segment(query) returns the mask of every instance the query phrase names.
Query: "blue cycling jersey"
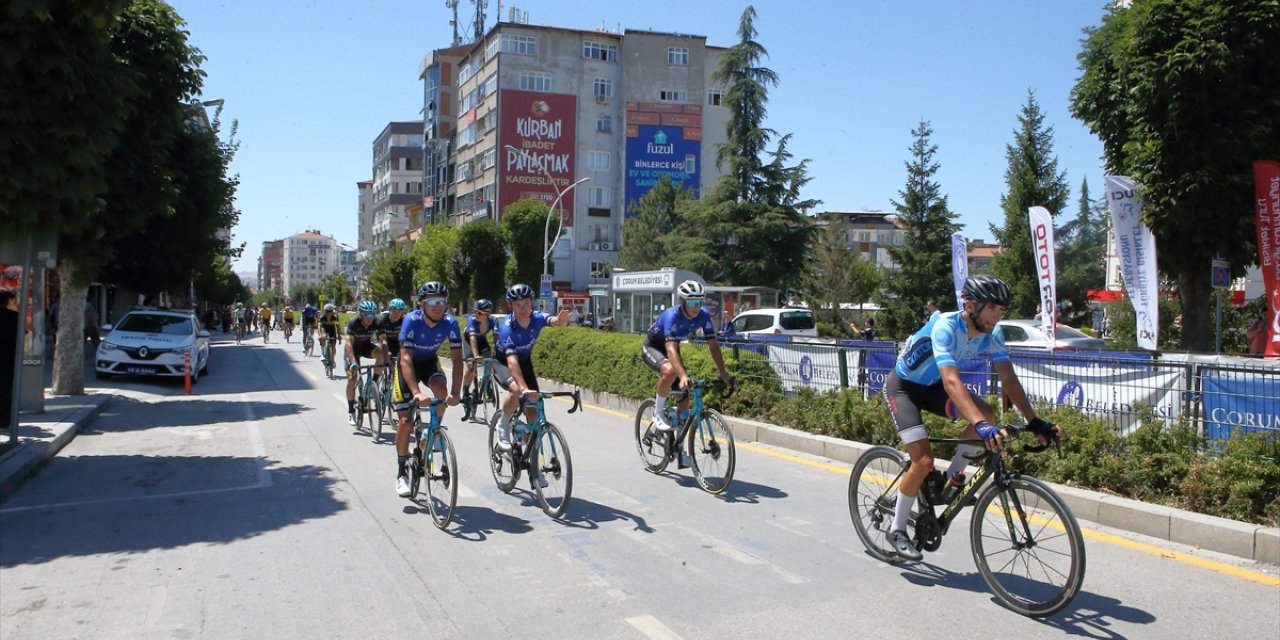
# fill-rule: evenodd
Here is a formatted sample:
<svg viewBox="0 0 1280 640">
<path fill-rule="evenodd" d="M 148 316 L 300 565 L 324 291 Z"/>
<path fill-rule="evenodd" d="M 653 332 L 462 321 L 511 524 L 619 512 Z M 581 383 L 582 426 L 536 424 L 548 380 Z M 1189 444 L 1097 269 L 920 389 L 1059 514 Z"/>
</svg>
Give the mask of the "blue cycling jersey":
<svg viewBox="0 0 1280 640">
<path fill-rule="evenodd" d="M 319 316 L 319 311 L 313 307 L 306 307 L 301 311 L 301 316 L 305 319 L 314 319 Z"/>
<path fill-rule="evenodd" d="M 401 352 L 406 349 L 411 350 L 413 361 L 425 361 L 437 355 L 439 349 L 447 339 L 453 349 L 461 349 L 461 334 L 455 317 L 448 312 L 443 315 L 440 322 L 433 327 L 429 325 L 423 311 L 419 309 L 408 313 L 402 322 L 399 336 Z"/>
<path fill-rule="evenodd" d="M 997 325 L 990 334 L 983 333 L 972 339 L 968 339 L 967 328 L 961 311 L 934 314 L 925 325 L 908 339 L 895 364 L 895 371 L 899 379 L 923 385 L 937 384 L 941 379 L 939 368 L 944 366 L 957 367 L 959 362 L 971 359 L 983 353 L 989 353 L 993 363 L 1010 361 L 1001 328 Z"/>
<path fill-rule="evenodd" d="M 477 317 L 473 313 L 468 319 L 464 334 L 468 338 L 474 336 L 482 340 L 495 331 L 495 327 L 491 317 L 488 322 L 488 325 L 484 331 L 480 331 L 480 325 Z"/>
<path fill-rule="evenodd" d="M 514 313 L 509 314 L 497 329 L 497 351 L 504 356 L 515 355 L 522 359 L 530 359 L 537 339 L 542 329 L 548 325 L 552 316 L 540 311 L 533 311 L 528 327 L 521 327 L 517 321 Z"/>
<path fill-rule="evenodd" d="M 694 334 L 697 330 L 701 329 L 704 335 L 710 338 L 715 338 L 714 324 L 710 315 L 705 309 L 700 309 L 697 315 L 689 319 L 683 312 L 683 304 L 667 308 L 658 316 L 648 331 L 646 341 L 648 345 L 661 351 L 665 350 L 665 343 L 672 340 L 676 341 Z"/>
</svg>

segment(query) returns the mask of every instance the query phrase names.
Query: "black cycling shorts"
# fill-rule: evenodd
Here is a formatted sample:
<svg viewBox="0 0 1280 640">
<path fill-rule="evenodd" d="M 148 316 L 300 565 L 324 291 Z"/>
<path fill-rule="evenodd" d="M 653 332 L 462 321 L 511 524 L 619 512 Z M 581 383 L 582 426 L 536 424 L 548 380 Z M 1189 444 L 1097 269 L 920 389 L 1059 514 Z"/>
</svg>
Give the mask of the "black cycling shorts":
<svg viewBox="0 0 1280 640">
<path fill-rule="evenodd" d="M 648 343 L 642 344 L 642 358 L 645 364 L 654 371 L 660 373 L 662 363 L 669 359 L 665 351 L 657 349 Z"/>
<path fill-rule="evenodd" d="M 402 363 L 398 362 L 394 369 L 393 400 L 393 409 L 399 412 L 409 410 L 414 406 L 416 389 L 411 389 L 402 371 Z M 446 378 L 441 369 L 438 356 L 433 354 L 425 360 L 412 360 L 413 372 L 420 386 L 429 386 L 434 377 Z"/>
<path fill-rule="evenodd" d="M 509 390 L 514 381 L 514 377 L 508 365 L 505 357 L 494 359 L 493 368 L 493 373 L 503 388 Z M 528 389 L 538 391 L 539 387 L 532 360 L 528 358 L 518 358 L 520 370 Z"/>
<path fill-rule="evenodd" d="M 482 337 L 477 337 L 476 343 L 479 350 L 479 356 L 484 357 L 492 357 L 492 352 L 486 339 Z M 470 360 L 474 357 L 471 351 L 470 343 L 469 339 L 464 339 L 462 345 L 464 360 Z"/>
<path fill-rule="evenodd" d="M 931 385 L 924 385 L 900 379 L 895 372 L 890 372 L 884 385 L 883 394 L 900 437 L 905 445 L 927 438 L 928 434 L 924 426 L 921 411 L 925 411 L 954 420 L 959 418 L 954 404 L 941 381 Z M 985 401 L 971 391 L 970 396 L 980 407 L 985 405 Z"/>
</svg>

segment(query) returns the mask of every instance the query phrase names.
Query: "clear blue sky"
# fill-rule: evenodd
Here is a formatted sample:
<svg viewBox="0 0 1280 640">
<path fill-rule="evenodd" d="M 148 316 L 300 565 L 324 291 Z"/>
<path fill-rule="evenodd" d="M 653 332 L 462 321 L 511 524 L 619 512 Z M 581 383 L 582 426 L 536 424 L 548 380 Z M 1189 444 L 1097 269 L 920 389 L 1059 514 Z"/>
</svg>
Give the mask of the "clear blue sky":
<svg viewBox="0 0 1280 640">
<path fill-rule="evenodd" d="M 1098 25 L 1108 3 L 1103 0 L 1030 1 L 1026 0 L 756 0 L 758 41 L 770 52 L 764 64 L 778 73 L 781 82 L 770 91 L 768 127 L 794 136 L 790 148 L 798 158 L 809 158 L 812 179 L 803 196 L 823 201 L 818 210 L 890 210 L 905 182 L 910 132 L 922 118 L 931 122 L 940 170 L 936 177 L 969 238 L 993 239 L 987 224 L 1003 219 L 998 205 L 1004 189 L 1005 153 L 1029 89 L 1034 91 L 1055 137 L 1054 151 L 1074 193 L 1064 216 L 1074 217 L 1081 177 L 1087 178 L 1095 198 L 1102 188 L 1101 143 L 1068 113 L 1068 94 L 1080 74 L 1076 60 L 1083 28 Z M 233 166 L 242 179 L 237 202 L 242 213 L 235 240 L 249 243 L 235 270 L 255 270 L 261 243 L 313 227 L 354 246 L 357 236 L 357 181 L 371 179 L 371 142 L 389 121 L 419 119 L 423 89 L 416 72 L 425 53 L 451 44 L 450 14 L 442 0 L 174 0 L 172 4 L 187 22 L 191 43 L 207 55 L 204 97 L 225 99 L 224 123 L 238 118 L 241 148 Z M 706 35 L 710 45 L 732 46 L 745 3 L 719 0 L 648 0 L 637 2 L 515 1 L 533 24 L 572 28 L 636 29 Z M 474 8 L 468 0 L 460 0 L 460 21 L 469 22 Z M 486 30 L 494 24 L 497 3 L 490 0 Z"/>
</svg>

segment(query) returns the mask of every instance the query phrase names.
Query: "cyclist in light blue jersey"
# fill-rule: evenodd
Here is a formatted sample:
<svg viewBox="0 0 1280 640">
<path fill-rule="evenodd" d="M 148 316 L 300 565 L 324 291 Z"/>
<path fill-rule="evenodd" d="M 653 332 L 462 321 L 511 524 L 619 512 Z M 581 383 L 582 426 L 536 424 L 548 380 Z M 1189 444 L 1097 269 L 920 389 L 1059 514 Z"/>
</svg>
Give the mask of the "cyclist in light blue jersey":
<svg viewBox="0 0 1280 640">
<path fill-rule="evenodd" d="M 932 315 L 924 327 L 908 339 L 884 385 L 883 393 L 899 434 L 912 461 L 901 482 L 890 539 L 900 557 L 918 561 L 922 556 L 906 531 L 910 514 L 918 493 L 934 465 L 932 450 L 921 414 L 922 410 L 953 419 L 963 419 L 969 422 L 960 438 L 981 438 L 992 451 L 1002 448 L 1008 432 L 994 425 L 995 412 L 985 401 L 965 387 L 959 373 L 958 364 L 984 353 L 989 354 L 1004 392 L 1028 422 L 1028 428 L 1044 442 L 1049 438 L 1061 437 L 1062 429 L 1037 417 L 1015 373 L 998 324 L 1011 297 L 1008 286 L 997 278 L 983 275 L 969 278 L 962 289 L 963 308 L 956 312 Z M 961 475 L 968 456 L 978 453 L 976 447 L 960 444 L 944 478 Z"/>
<path fill-rule="evenodd" d="M 542 329 L 547 326 L 564 326 L 568 324 L 570 313 L 564 308 L 555 316 L 532 310 L 534 291 L 528 284 L 516 284 L 508 289 L 506 296 L 510 313 L 498 328 L 497 349 L 498 354 L 493 366 L 493 372 L 498 382 L 510 392 L 504 400 L 498 426 L 498 443 L 500 448 L 508 451 L 511 447 L 511 422 L 519 404 L 520 396 L 531 391 L 538 391 L 539 387 L 532 359 L 533 348 Z M 525 415 L 530 422 L 536 419 L 536 409 L 532 409 Z"/>
</svg>

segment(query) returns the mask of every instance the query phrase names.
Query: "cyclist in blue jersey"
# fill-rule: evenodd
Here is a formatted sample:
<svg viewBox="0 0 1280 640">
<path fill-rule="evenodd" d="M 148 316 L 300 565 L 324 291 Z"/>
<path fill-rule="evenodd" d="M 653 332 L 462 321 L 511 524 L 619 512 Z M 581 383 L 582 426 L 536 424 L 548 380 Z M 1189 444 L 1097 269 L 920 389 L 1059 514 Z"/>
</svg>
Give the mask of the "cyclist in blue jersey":
<svg viewBox="0 0 1280 640">
<path fill-rule="evenodd" d="M 686 280 L 677 287 L 677 293 L 680 304 L 668 308 L 659 315 L 649 329 L 642 347 L 642 356 L 645 363 L 660 375 L 655 398 L 654 421 L 659 430 L 669 431 L 673 428 L 664 418 L 667 398 L 673 384 L 678 380 L 680 390 L 687 391 L 692 387 L 692 383 L 680 355 L 680 341 L 700 330 L 706 338 L 712 358 L 718 369 L 721 381 L 731 386 L 736 381 L 727 373 L 710 314 L 704 309 L 705 291 L 702 284 L 694 280 Z M 680 400 L 678 407 L 682 414 L 687 411 L 689 400 L 687 395 Z"/>
<path fill-rule="evenodd" d="M 309 303 L 304 306 L 301 312 L 302 327 L 304 334 L 309 331 L 314 331 L 319 314 L 319 310 Z"/>
<path fill-rule="evenodd" d="M 995 411 L 980 397 L 965 387 L 959 373 L 958 364 L 984 353 L 989 354 L 1004 392 L 1028 422 L 1028 428 L 1044 442 L 1063 435 L 1060 428 L 1037 417 L 1015 373 L 998 323 L 1011 299 L 1009 287 L 997 278 L 981 275 L 967 279 L 962 290 L 963 307 L 959 311 L 932 315 L 922 328 L 908 339 L 884 385 L 883 393 L 900 436 L 911 459 L 911 464 L 901 481 L 890 539 L 900 557 L 917 561 L 923 557 L 905 530 L 918 493 L 934 465 L 932 450 L 921 414 L 922 410 L 953 419 L 965 419 L 968 423 L 960 438 L 981 438 L 991 450 L 1001 449 L 1009 433 L 995 425 Z M 968 456 L 978 453 L 976 446 L 959 445 L 944 478 L 961 477 Z"/>
<path fill-rule="evenodd" d="M 555 316 L 533 310 L 534 290 L 527 284 L 516 284 L 508 289 L 506 296 L 510 313 L 498 328 L 497 351 L 499 355 L 494 362 L 493 373 L 497 381 L 510 392 L 504 400 L 498 426 L 498 445 L 504 450 L 511 450 L 511 421 L 519 405 L 519 397 L 531 391 L 538 391 L 539 387 L 532 361 L 533 348 L 542 329 L 547 326 L 566 326 L 570 315 L 568 309 L 563 309 Z M 536 419 L 536 410 L 531 407 L 525 417 L 531 422 Z"/>
<path fill-rule="evenodd" d="M 465 372 L 463 382 L 464 395 L 469 394 L 472 382 L 476 374 L 476 365 L 492 353 L 487 336 L 494 333 L 495 328 L 491 320 L 491 316 L 494 306 L 491 300 L 481 299 L 476 302 L 475 311 L 468 319 L 464 332 L 463 355 L 465 366 Z M 464 401 L 469 401 L 468 397 L 464 397 Z"/>
<path fill-rule="evenodd" d="M 437 399 L 444 399 L 449 406 L 458 404 L 462 374 L 461 333 L 455 317 L 446 311 L 449 290 L 442 282 L 433 281 L 422 284 L 417 293 L 419 308 L 404 317 L 399 334 L 400 353 L 398 366 L 394 369 L 393 407 L 398 413 L 396 441 L 397 469 L 397 494 L 402 497 L 408 497 L 411 489 L 405 472 L 409 454 L 409 437 L 412 430 L 412 410 L 415 403 L 428 404 L 430 400 L 418 383 L 425 383 Z M 452 390 L 446 393 L 446 380 L 439 363 L 438 350 L 449 341 L 452 364 Z M 442 419 L 445 407 L 441 407 L 440 414 Z"/>
</svg>

